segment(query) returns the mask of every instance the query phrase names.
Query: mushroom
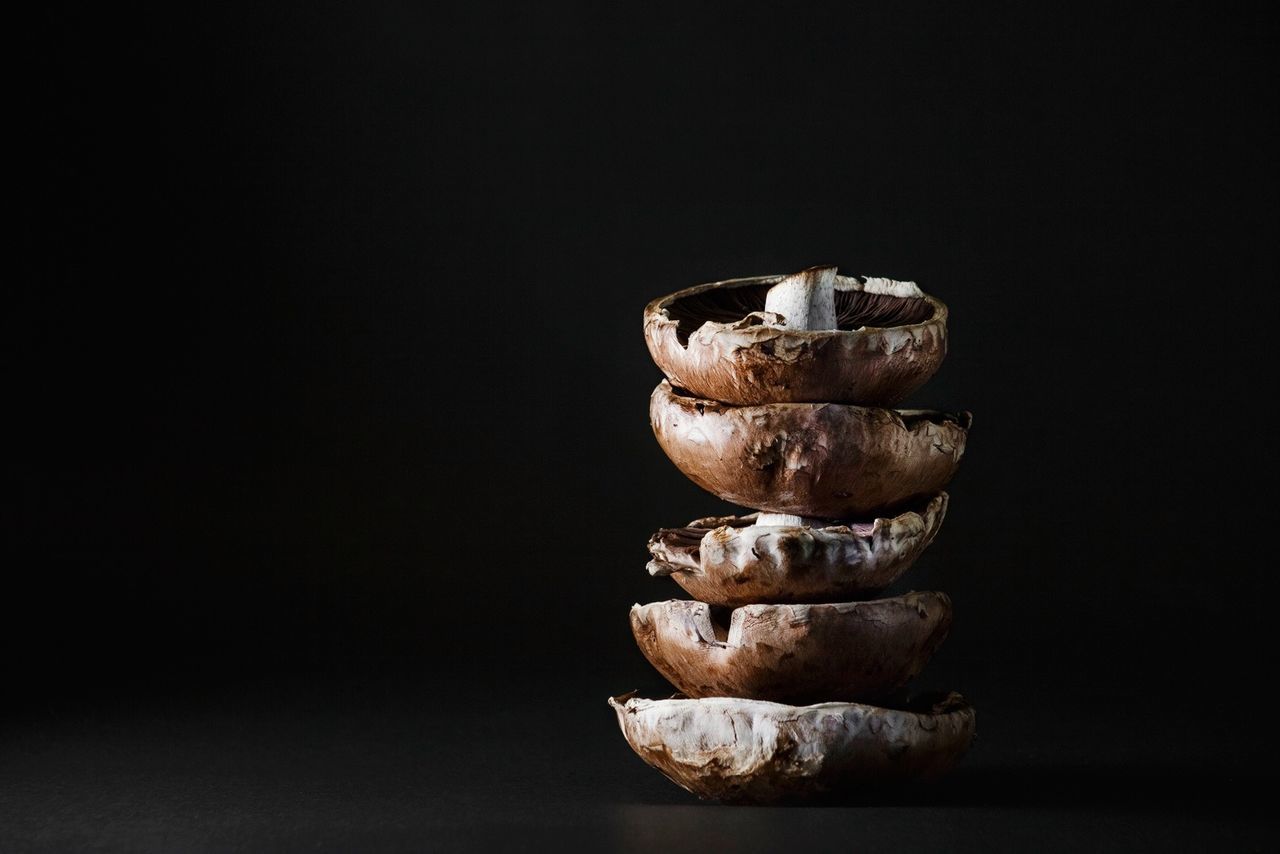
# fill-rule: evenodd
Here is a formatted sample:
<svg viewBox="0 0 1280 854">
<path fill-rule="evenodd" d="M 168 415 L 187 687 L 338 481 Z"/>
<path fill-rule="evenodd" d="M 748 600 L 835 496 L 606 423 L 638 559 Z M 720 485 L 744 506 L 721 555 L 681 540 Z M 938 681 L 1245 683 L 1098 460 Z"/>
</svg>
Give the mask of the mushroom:
<svg viewBox="0 0 1280 854">
<path fill-rule="evenodd" d="M 832 519 L 853 518 L 899 507 L 940 491 L 951 478 L 963 454 L 971 414 L 915 410 L 895 410 L 838 404 L 782 403 L 735 407 L 689 395 L 664 380 L 655 388 L 650 401 L 650 422 L 660 445 L 678 468 L 691 480 L 724 500 L 770 513 L 794 514 Z"/>
<path fill-rule="evenodd" d="M 900 710 L 862 704 L 829 702 L 799 707 L 771 702 L 731 698 L 646 700 L 625 695 L 608 700 L 633 751 L 679 786 L 700 797 L 734 803 L 763 804 L 807 798 L 855 783 L 880 785 L 937 778 L 951 769 L 967 750 L 974 736 L 975 713 L 962 696 L 954 693 L 923 697 Z"/>
<path fill-rule="evenodd" d="M 716 622 L 709 604 L 686 600 L 672 600 L 631 607 L 630 622 L 636 641 L 648 661 L 681 692 L 692 697 L 727 696 L 797 703 L 825 701 L 863 701 L 881 699 L 902 687 L 919 673 L 945 639 L 952 620 L 950 597 L 938 592 L 913 592 L 902 596 L 877 600 L 835 604 L 752 604 L 733 609 L 726 628 Z"/>
<path fill-rule="evenodd" d="M 942 302 L 923 293 L 914 283 L 836 275 L 834 267 L 823 267 L 790 276 L 764 276 L 721 281 L 689 288 L 652 301 L 644 311 L 644 335 L 652 358 L 674 385 L 689 390 L 693 395 L 737 405 L 784 402 L 831 402 L 889 406 L 902 400 L 934 375 L 946 355 L 947 308 Z M 829 276 L 834 322 L 829 319 L 823 306 Z"/>
<path fill-rule="evenodd" d="M 671 576 L 691 597 L 718 606 L 733 606 L 761 602 L 789 603 L 842 601 L 871 595 L 894 583 L 932 542 L 946 514 L 948 495 L 942 491 L 920 507 L 868 522 L 794 524 L 777 526 L 764 523 L 764 514 L 697 519 L 682 528 L 660 529 L 647 544 L 652 558 L 647 567 L 652 576 Z"/>
</svg>

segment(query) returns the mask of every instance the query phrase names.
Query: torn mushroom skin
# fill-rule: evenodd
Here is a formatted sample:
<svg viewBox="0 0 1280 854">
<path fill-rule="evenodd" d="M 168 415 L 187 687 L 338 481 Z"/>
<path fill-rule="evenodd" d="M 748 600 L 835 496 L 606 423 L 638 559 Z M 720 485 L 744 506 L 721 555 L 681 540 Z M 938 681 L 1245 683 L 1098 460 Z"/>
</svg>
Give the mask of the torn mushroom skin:
<svg viewBox="0 0 1280 854">
<path fill-rule="evenodd" d="M 805 707 L 755 700 L 728 698 L 646 700 L 627 695 L 609 699 L 627 742 L 644 761 L 697 797 L 730 803 L 765 804 L 805 799 L 837 789 L 847 789 L 860 783 L 880 785 L 935 779 L 950 770 L 968 749 L 974 736 L 975 712 L 958 693 L 921 698 L 904 709 L 888 709 L 865 704 L 826 702 Z"/>
<path fill-rule="evenodd" d="M 767 512 L 833 519 L 857 518 L 900 508 L 944 489 L 963 456 L 971 414 L 915 410 L 898 410 L 837 404 L 780 403 L 749 406 L 733 406 L 693 396 L 663 380 L 653 392 L 650 402 L 650 421 L 657 440 L 670 459 L 689 479 L 726 501 Z"/>
<path fill-rule="evenodd" d="M 850 603 L 805 605 L 755 604 L 734 608 L 727 625 L 717 622 L 708 603 L 676 599 L 632 607 L 630 617 L 634 637 L 648 661 L 680 691 L 691 697 L 727 696 L 797 703 L 828 701 L 874 701 L 888 696 L 915 677 L 946 638 L 952 619 L 951 601 L 945 593 L 913 592 L 899 597 Z"/>
<path fill-rule="evenodd" d="M 693 395 L 736 405 L 782 402 L 833 402 L 872 405 L 894 405 L 925 383 L 938 369 L 946 355 L 947 307 L 940 301 L 925 294 L 913 282 L 836 275 L 834 267 L 817 267 L 792 276 L 763 276 L 721 281 L 689 288 L 652 301 L 644 311 L 644 335 L 652 357 L 674 386 L 688 389 Z M 821 305 L 825 295 L 823 280 L 830 277 L 831 319 Z"/>
<path fill-rule="evenodd" d="M 943 491 L 915 509 L 867 522 L 816 522 L 778 526 L 762 524 L 758 513 L 743 517 L 714 517 L 695 520 L 685 527 L 659 530 L 649 540 L 650 561 L 647 568 L 652 576 L 670 576 L 693 598 L 719 606 L 735 606 L 759 602 L 794 603 L 843 601 L 871 596 L 895 582 L 932 542 L 945 516 L 948 498 Z"/>
</svg>

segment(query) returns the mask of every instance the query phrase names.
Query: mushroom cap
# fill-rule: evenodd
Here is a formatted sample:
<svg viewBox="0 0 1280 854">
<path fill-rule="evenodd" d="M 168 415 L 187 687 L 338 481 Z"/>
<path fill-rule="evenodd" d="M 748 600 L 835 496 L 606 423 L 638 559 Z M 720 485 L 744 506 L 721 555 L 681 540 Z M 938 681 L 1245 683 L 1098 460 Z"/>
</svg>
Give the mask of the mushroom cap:
<svg viewBox="0 0 1280 854">
<path fill-rule="evenodd" d="M 946 355 L 947 308 L 942 302 L 921 292 L 914 284 L 883 279 L 836 276 L 837 330 L 796 330 L 768 322 L 778 317 L 764 313 L 766 291 L 785 276 L 774 275 L 726 280 L 689 288 L 651 301 L 644 311 L 644 332 L 652 358 L 673 383 L 703 397 L 739 405 L 778 402 L 834 402 L 887 405 L 899 402 L 933 376 Z"/>
<path fill-rule="evenodd" d="M 733 609 L 727 629 L 715 623 L 710 604 L 686 600 L 672 600 L 631 607 L 630 622 L 637 644 L 650 663 L 681 692 L 691 697 L 727 696 L 805 704 L 822 700 L 869 701 L 886 697 L 915 677 L 945 640 L 952 620 L 951 600 L 944 592 L 913 592 L 899 597 L 837 604 L 752 604 Z"/>
<path fill-rule="evenodd" d="M 958 693 L 923 698 L 902 711 L 855 703 L 825 703 L 798 707 L 763 701 L 732 698 L 646 700 L 626 695 L 608 700 L 633 751 L 679 786 L 698 796 L 733 803 L 770 803 L 811 797 L 844 786 L 865 783 L 879 785 L 937 778 L 951 769 L 966 752 L 975 733 L 975 711 Z"/>
<path fill-rule="evenodd" d="M 652 558 L 647 567 L 651 575 L 670 575 L 685 591 L 698 600 L 723 607 L 760 602 L 790 603 L 843 601 L 874 594 L 894 583 L 932 542 L 945 516 L 949 496 L 943 491 L 932 497 L 924 507 L 868 522 L 833 523 L 826 527 L 754 525 L 756 515 L 700 518 L 681 528 L 661 529 L 651 537 L 648 546 Z"/>
<path fill-rule="evenodd" d="M 898 507 L 940 491 L 950 480 L 963 454 L 972 415 L 921 410 L 896 410 L 839 404 L 779 403 L 750 406 L 732 406 L 683 393 L 664 380 L 655 388 L 650 401 L 650 420 L 657 440 L 670 459 L 691 480 L 724 500 L 764 511 L 834 519 L 859 517 Z"/>
</svg>

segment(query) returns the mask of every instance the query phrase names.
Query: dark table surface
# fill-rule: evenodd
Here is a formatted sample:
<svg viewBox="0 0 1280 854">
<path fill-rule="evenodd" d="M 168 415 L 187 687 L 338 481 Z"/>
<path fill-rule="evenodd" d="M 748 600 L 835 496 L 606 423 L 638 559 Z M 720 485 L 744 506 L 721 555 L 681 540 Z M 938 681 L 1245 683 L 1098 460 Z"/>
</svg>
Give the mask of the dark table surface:
<svg viewBox="0 0 1280 854">
<path fill-rule="evenodd" d="M 92 708 L 65 703 L 10 723 L 0 744 L 0 846 L 7 850 L 538 850 L 582 842 L 588 850 L 935 850 L 1012 851 L 1269 850 L 1274 842 L 1270 810 L 1261 805 L 1267 771 L 1248 750 L 1225 708 L 1108 708 L 1083 697 L 1000 699 L 979 710 L 979 738 L 964 765 L 942 783 L 898 792 L 855 791 L 822 806 L 755 808 L 702 804 L 641 763 L 623 742 L 603 695 L 580 685 L 553 692 L 524 688 L 501 692 L 467 689 L 433 696 L 399 676 L 370 679 L 273 679 Z"/>
</svg>

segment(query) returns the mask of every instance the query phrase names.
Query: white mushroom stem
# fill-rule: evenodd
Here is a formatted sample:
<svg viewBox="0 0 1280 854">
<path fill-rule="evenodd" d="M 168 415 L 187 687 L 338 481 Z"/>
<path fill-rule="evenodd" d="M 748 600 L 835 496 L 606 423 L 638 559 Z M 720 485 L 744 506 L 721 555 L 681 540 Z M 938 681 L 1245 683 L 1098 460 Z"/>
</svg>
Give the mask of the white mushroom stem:
<svg viewBox="0 0 1280 854">
<path fill-rule="evenodd" d="M 810 268 L 784 278 L 770 288 L 766 295 L 765 310 L 782 316 L 784 325 L 789 329 L 806 330 L 829 330 L 837 328 L 835 307 L 834 288 L 837 270 L 835 266 Z"/>
<path fill-rule="evenodd" d="M 754 526 L 787 527 L 825 527 L 828 523 L 821 520 L 797 515 L 759 512 Z"/>
</svg>

